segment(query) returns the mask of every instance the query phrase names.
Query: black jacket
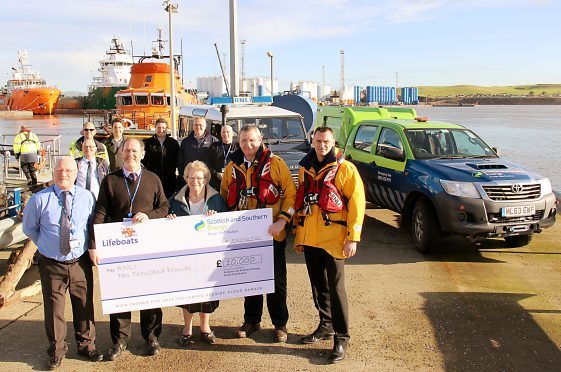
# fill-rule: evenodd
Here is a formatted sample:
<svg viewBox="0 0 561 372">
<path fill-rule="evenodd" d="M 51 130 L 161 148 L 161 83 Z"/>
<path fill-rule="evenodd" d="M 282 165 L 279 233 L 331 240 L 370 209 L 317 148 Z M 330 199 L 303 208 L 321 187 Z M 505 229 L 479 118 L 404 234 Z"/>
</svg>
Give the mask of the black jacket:
<svg viewBox="0 0 561 372">
<path fill-rule="evenodd" d="M 145 155 L 142 163 L 146 169 L 156 174 L 160 179 L 162 183 L 166 197 L 168 198 L 172 196 L 175 190 L 176 184 L 177 159 L 179 151 L 179 145 L 177 141 L 168 135 L 164 141 L 162 146 L 155 135 L 144 140 L 145 148 Z M 182 177 L 182 172 L 180 172 L 180 176 Z"/>
<path fill-rule="evenodd" d="M 211 178 L 210 185 L 215 189 L 219 190 L 222 177 L 221 175 L 227 163 L 230 161 L 233 154 L 239 147 L 237 142 L 233 142 L 233 143 L 229 145 L 225 145 L 222 141 L 218 141 L 211 144 L 209 149 L 210 153 L 210 161 L 208 165 L 210 169 L 211 173 Z M 225 158 L 227 154 L 227 158 Z"/>
<path fill-rule="evenodd" d="M 180 177 L 180 180 L 183 180 L 183 172 L 187 164 L 193 161 L 198 160 L 204 162 L 210 169 L 210 145 L 218 140 L 208 132 L 206 132 L 202 140 L 196 140 L 193 130 L 189 135 L 182 140 L 179 153 L 177 160 L 177 164 Z M 180 186 L 183 186 L 185 183 L 181 181 Z"/>
</svg>

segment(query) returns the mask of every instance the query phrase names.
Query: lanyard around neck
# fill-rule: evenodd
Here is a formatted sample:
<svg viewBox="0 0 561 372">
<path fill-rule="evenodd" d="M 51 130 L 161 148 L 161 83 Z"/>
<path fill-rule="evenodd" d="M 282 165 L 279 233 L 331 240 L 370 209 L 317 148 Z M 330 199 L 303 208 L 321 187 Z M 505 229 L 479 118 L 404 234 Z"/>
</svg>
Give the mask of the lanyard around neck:
<svg viewBox="0 0 561 372">
<path fill-rule="evenodd" d="M 71 222 L 71 219 L 74 207 L 75 201 L 76 199 L 74 195 L 72 197 L 72 201 L 70 211 L 66 210 L 66 206 L 64 205 L 67 203 L 63 203 L 61 200 L 61 205 L 62 209 L 65 213 L 66 217 L 67 217 L 69 222 Z M 70 191 L 71 190 L 65 190 L 67 191 L 61 190 L 61 192 L 58 196 L 56 193 L 55 189 L 53 187 L 53 194 L 54 192 L 57 197 L 60 201 L 60 197 L 64 191 L 69 193 L 65 196 L 68 197 L 68 194 L 72 195 Z"/>
<path fill-rule="evenodd" d="M 229 144 L 228 150 L 226 153 L 226 150 L 224 148 L 224 143 L 222 143 L 222 149 L 224 156 L 224 166 L 226 166 L 228 162 L 228 157 L 232 149 L 232 144 Z"/>
<path fill-rule="evenodd" d="M 132 213 L 133 203 L 139 189 L 140 184 L 143 172 L 141 171 L 139 175 L 138 181 L 135 192 L 134 193 L 131 198 L 131 195 L 126 175 L 124 178 L 124 180 L 126 187 L 130 203 L 128 218 L 132 218 Z M 124 171 L 123 174 L 124 176 Z M 131 174 L 133 173 L 132 171 Z"/>
</svg>

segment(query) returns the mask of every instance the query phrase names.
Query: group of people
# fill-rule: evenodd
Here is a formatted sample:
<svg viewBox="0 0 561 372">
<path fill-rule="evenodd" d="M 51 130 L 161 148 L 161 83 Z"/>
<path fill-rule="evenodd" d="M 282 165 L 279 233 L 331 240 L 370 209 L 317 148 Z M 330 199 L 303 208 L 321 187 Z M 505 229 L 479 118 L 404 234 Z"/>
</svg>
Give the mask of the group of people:
<svg viewBox="0 0 561 372">
<path fill-rule="evenodd" d="M 167 122 L 161 118 L 156 122 L 155 135 L 143 141 L 133 138 L 123 138 L 122 122 L 112 122 L 112 135 L 104 145 L 93 138 L 96 129 L 92 123 L 84 123 L 83 136 L 71 146 L 73 157 L 58 158 L 53 174 L 54 185 L 34 195 L 25 207 L 23 230 L 37 245 L 40 256 L 38 263 L 43 288 L 45 327 L 49 343 L 47 367 L 52 370 L 60 366 L 67 351 L 64 305 L 66 292 L 70 293 L 78 353 L 93 362 L 105 359 L 95 346 L 96 333 L 94 323 L 92 266 L 99 263 L 93 230 L 93 224 L 129 221 L 139 224 L 150 219 L 191 215 L 211 215 L 220 212 L 272 208 L 273 222 L 268 231 L 274 239 L 274 293 L 266 294 L 267 308 L 274 327 L 273 337 L 276 342 L 287 342 L 289 313 L 287 305 L 286 224 L 294 225 L 294 250 L 304 253 L 314 304 L 319 314 L 319 324 L 314 332 L 301 338 L 300 343 L 309 344 L 324 340 L 335 340 L 327 362 L 336 363 L 345 358 L 349 337 L 348 303 L 344 280 L 344 261 L 355 254 L 360 237 L 365 205 L 363 185 L 356 168 L 337 152 L 332 131 L 324 127 L 315 130 L 311 150 L 301 161 L 297 188 L 285 162 L 264 147 L 259 127 L 246 124 L 238 134 L 238 143 L 233 143 L 233 129 L 227 125 L 222 127 L 220 142 L 208 133 L 204 117 L 195 117 L 192 132 L 180 144 L 167 134 Z M 198 312 L 200 319 L 200 339 L 212 345 L 217 341 L 210 327 L 210 314 L 219 307 L 218 301 L 181 305 L 185 324 L 177 343 L 186 347 L 195 342 L 192 330 L 192 316 Z M 113 345 L 106 354 L 106 359 L 115 360 L 127 349 L 131 334 L 131 312 L 110 314 L 110 332 Z M 162 309 L 140 310 L 140 327 L 148 355 L 157 355 L 161 349 L 158 338 L 162 330 Z M 244 320 L 236 335 L 244 338 L 261 329 L 264 295 L 257 295 L 244 298 Z M 177 170 L 182 177 L 176 179 Z"/>
</svg>

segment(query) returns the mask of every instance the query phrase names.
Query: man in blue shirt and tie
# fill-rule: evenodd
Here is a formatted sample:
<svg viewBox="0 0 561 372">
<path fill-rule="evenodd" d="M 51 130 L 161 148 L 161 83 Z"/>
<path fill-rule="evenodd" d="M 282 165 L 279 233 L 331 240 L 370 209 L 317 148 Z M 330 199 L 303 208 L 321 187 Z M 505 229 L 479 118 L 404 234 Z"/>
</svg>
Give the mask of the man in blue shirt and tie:
<svg viewBox="0 0 561 372">
<path fill-rule="evenodd" d="M 97 198 L 101 181 L 106 175 L 110 173 L 110 167 L 108 161 L 99 157 L 96 157 L 96 147 L 95 142 L 91 139 L 85 139 L 82 145 L 84 156 L 80 157 L 76 159 L 78 170 L 77 174 L 76 185 L 84 188 L 92 192 L 97 200 Z"/>
<path fill-rule="evenodd" d="M 74 330 L 79 354 L 93 361 L 102 361 L 103 355 L 96 350 L 95 341 L 93 294 L 94 289 L 93 280 L 92 263 L 88 249 L 94 240 L 88 233 L 88 225 L 93 219 L 95 203 L 93 194 L 81 187 L 74 185 L 77 175 L 76 161 L 69 157 L 61 157 L 56 163 L 53 173 L 54 185 L 32 196 L 25 208 L 23 220 L 23 232 L 37 245 L 39 253 L 38 264 L 43 294 L 45 327 L 49 344 L 48 353 L 50 358 L 46 368 L 52 370 L 59 367 L 68 349 L 66 341 L 66 331 L 67 327 L 64 315 L 66 292 L 69 292 L 72 305 Z"/>
</svg>

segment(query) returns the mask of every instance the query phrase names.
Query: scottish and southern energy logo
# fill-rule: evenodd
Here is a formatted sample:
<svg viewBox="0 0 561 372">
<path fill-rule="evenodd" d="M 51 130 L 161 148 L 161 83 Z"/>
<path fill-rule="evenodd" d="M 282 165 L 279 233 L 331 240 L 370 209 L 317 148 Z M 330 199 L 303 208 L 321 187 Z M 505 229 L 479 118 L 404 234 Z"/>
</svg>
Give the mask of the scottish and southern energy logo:
<svg viewBox="0 0 561 372">
<path fill-rule="evenodd" d="M 202 219 L 201 221 L 195 224 L 194 227 L 196 231 L 200 231 L 205 227 L 205 223 Z"/>
</svg>

